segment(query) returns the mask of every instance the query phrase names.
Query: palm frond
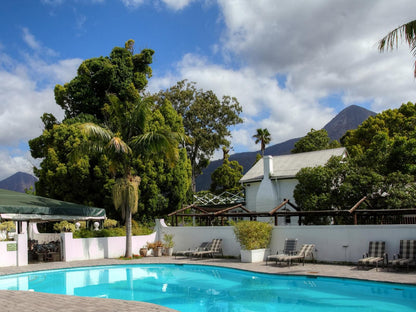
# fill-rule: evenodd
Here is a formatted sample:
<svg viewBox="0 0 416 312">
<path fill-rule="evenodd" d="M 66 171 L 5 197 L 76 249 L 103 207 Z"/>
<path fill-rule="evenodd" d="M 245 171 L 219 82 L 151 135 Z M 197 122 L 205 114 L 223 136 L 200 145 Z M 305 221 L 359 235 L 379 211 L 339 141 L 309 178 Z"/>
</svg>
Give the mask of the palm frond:
<svg viewBox="0 0 416 312">
<path fill-rule="evenodd" d="M 111 131 L 93 123 L 84 123 L 80 125 L 81 132 L 91 139 L 91 140 L 108 141 L 114 136 L 112 132 Z"/>
<path fill-rule="evenodd" d="M 121 138 L 117 137 L 112 137 L 108 143 L 106 147 L 113 152 L 117 154 L 130 154 L 131 152 L 131 150 L 127 143 L 124 142 Z"/>
<path fill-rule="evenodd" d="M 380 52 L 397 49 L 400 41 L 405 40 L 409 46 L 414 56 L 416 56 L 416 20 L 407 23 L 402 25 L 392 31 L 384 37 L 379 41 L 378 48 Z"/>
</svg>

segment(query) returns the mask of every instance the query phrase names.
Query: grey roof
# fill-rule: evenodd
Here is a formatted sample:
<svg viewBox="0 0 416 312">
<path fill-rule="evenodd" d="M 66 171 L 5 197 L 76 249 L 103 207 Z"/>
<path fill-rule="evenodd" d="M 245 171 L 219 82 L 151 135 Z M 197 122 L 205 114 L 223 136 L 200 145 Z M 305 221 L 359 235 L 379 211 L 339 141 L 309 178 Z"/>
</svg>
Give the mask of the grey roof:
<svg viewBox="0 0 416 312">
<path fill-rule="evenodd" d="M 309 152 L 277 156 L 273 156 L 273 171 L 271 175 L 271 179 L 278 179 L 293 178 L 300 169 L 307 167 L 324 166 L 332 156 L 346 156 L 346 149 L 342 147 L 342 148 L 331 149 Z M 240 183 L 259 181 L 263 179 L 263 157 L 240 179 Z"/>
</svg>

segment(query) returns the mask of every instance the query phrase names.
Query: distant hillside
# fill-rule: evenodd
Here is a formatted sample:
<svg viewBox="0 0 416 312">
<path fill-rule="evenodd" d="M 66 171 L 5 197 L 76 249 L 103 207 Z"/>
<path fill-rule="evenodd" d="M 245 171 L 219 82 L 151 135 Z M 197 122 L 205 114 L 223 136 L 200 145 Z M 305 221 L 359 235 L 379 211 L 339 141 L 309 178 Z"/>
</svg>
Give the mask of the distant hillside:
<svg viewBox="0 0 416 312">
<path fill-rule="evenodd" d="M 339 140 L 344 135 L 347 130 L 355 129 L 364 121 L 369 117 L 376 115 L 376 113 L 361 107 L 355 105 L 351 105 L 343 110 L 326 125 L 323 128 L 328 131 L 329 138 Z M 222 164 L 222 159 L 211 162 L 201 175 L 196 178 L 196 185 L 197 191 L 210 189 L 211 175 L 216 168 Z M 265 151 L 265 155 L 280 155 L 289 154 L 294 147 L 294 144 L 301 138 L 295 138 L 284 142 L 267 147 Z M 248 171 L 254 163 L 256 158 L 256 154 L 260 151 L 250 152 L 237 153 L 230 156 L 230 160 L 237 160 L 244 169 L 244 173 Z"/>
<path fill-rule="evenodd" d="M 34 185 L 37 180 L 37 178 L 27 173 L 19 172 L 18 172 L 13 175 L 1 181 L 0 182 L 0 188 L 24 193 L 26 188 L 28 189 L 32 186 L 34 189 Z"/>
</svg>

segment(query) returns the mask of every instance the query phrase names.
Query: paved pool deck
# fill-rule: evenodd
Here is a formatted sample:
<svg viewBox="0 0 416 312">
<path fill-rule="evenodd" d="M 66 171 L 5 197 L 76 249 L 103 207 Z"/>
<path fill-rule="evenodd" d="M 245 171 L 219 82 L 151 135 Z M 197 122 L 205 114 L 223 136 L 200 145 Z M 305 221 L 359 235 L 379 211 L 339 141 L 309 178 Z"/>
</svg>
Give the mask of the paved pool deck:
<svg viewBox="0 0 416 312">
<path fill-rule="evenodd" d="M 357 270 L 357 266 L 308 263 L 304 264 L 295 264 L 291 266 L 281 266 L 270 263 L 266 266 L 266 262 L 256 263 L 243 263 L 235 259 L 205 259 L 190 259 L 182 257 L 146 257 L 128 261 L 116 259 L 107 259 L 67 262 L 54 262 L 38 263 L 20 267 L 6 267 L 0 268 L 0 275 L 12 274 L 33 271 L 90 266 L 125 264 L 137 264 L 160 263 L 212 265 L 265 273 L 337 277 L 410 284 L 416 285 L 416 270 L 412 269 L 408 273 L 405 269 L 397 270 L 378 269 L 378 271 L 374 268 Z M 149 303 L 110 299 L 92 298 L 58 295 L 21 291 L 10 291 L 0 290 L 0 310 L 5 312 L 12 311 L 63 311 L 68 312 L 83 311 L 87 312 L 94 311 L 124 311 L 155 312 L 176 311 L 171 309 Z"/>
</svg>

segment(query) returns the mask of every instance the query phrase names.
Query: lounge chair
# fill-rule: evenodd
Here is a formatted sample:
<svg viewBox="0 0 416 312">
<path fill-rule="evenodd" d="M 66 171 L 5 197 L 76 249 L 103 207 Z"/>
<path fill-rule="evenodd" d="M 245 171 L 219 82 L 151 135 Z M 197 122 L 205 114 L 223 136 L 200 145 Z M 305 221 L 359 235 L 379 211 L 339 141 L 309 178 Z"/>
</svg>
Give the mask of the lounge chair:
<svg viewBox="0 0 416 312">
<path fill-rule="evenodd" d="M 409 269 L 409 265 L 415 265 L 416 263 L 416 240 L 400 240 L 400 243 L 399 254 L 395 255 L 393 255 L 393 260 L 389 261 L 389 265 L 393 267 L 406 266 L 408 271 Z"/>
<path fill-rule="evenodd" d="M 277 262 L 281 261 L 280 259 L 286 256 L 289 256 L 296 255 L 297 251 L 296 249 L 297 247 L 297 239 L 289 239 L 287 238 L 285 239 L 284 248 L 281 254 L 280 255 L 277 251 L 275 255 L 269 255 L 266 259 L 266 266 L 268 263 L 268 261 L 276 261 L 276 265 L 277 263 Z"/>
<path fill-rule="evenodd" d="M 210 255 L 213 259 L 214 255 L 215 254 L 219 254 L 220 252 L 223 256 L 222 245 L 222 239 L 213 239 L 211 243 L 207 246 L 205 250 L 197 251 L 192 253 L 192 256 L 195 257 L 201 257 L 205 255 Z"/>
<path fill-rule="evenodd" d="M 359 259 L 357 265 L 357 269 L 359 269 L 360 265 L 362 266 L 375 265 L 377 270 L 380 263 L 381 263 L 384 268 L 385 261 L 387 264 L 387 255 L 385 252 L 385 242 L 383 241 L 370 241 L 369 244 L 369 249 L 368 253 L 364 254 L 362 259 Z"/>
<path fill-rule="evenodd" d="M 303 265 L 304 265 L 306 256 L 307 257 L 311 257 L 312 259 L 314 258 L 313 253 L 315 250 L 315 245 L 313 244 L 303 244 L 298 254 L 293 255 L 289 255 L 282 257 L 278 260 L 282 262 L 287 262 L 288 266 L 290 266 L 294 260 L 301 261 L 302 261 Z"/>
<path fill-rule="evenodd" d="M 200 246 L 193 249 L 184 250 L 180 251 L 176 251 L 175 254 L 175 260 L 177 256 L 182 255 L 188 257 L 189 257 L 195 252 L 206 250 L 206 249 L 210 243 L 211 242 L 202 242 Z"/>
</svg>

